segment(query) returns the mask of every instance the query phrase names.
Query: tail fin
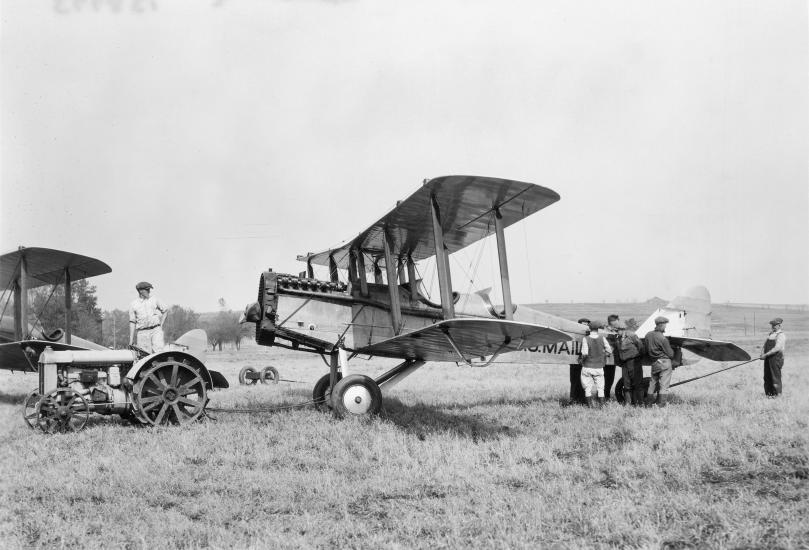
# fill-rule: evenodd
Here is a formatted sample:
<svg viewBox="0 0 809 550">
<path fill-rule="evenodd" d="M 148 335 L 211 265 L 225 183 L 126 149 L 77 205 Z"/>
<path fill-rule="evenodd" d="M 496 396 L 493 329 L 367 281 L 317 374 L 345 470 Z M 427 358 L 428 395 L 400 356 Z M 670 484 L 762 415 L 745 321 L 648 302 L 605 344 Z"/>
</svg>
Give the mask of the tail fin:
<svg viewBox="0 0 809 550">
<path fill-rule="evenodd" d="M 690 288 L 682 295 L 675 298 L 664 307 L 656 310 L 641 326 L 637 331 L 638 335 L 642 337 L 655 328 L 655 318 L 661 316 L 666 317 L 669 321 L 665 332 L 666 336 L 704 338 L 711 339 L 711 300 L 709 291 L 703 286 L 695 286 Z"/>
<path fill-rule="evenodd" d="M 695 286 L 687 290 L 684 295 L 676 297 L 664 307 L 657 310 L 638 329 L 637 334 L 642 337 L 655 328 L 655 318 L 659 316 L 666 317 L 669 321 L 666 327 L 665 334 L 674 348 L 681 348 L 704 358 L 716 361 L 746 361 L 750 359 L 750 355 L 737 345 L 730 342 L 711 339 L 711 301 L 709 291 L 703 286 Z"/>
</svg>

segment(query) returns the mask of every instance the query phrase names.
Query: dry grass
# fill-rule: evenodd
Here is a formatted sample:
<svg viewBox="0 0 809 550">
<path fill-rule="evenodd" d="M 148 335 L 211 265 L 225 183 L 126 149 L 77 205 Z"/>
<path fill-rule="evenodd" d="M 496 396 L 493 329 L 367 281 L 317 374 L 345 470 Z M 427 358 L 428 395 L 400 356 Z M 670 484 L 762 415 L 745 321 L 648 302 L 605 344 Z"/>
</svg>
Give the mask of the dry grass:
<svg viewBox="0 0 809 550">
<path fill-rule="evenodd" d="M 84 433 L 49 436 L 25 428 L 18 408 L 26 391 L 36 384 L 34 376 L 0 375 L 0 547 L 200 548 L 327 547 L 605 547 L 727 548 L 756 547 L 806 548 L 809 544 L 809 490 L 808 399 L 809 319 L 803 314 L 782 315 L 790 338 L 783 399 L 764 399 L 759 362 L 675 389 L 677 403 L 666 409 L 627 409 L 613 404 L 600 411 L 566 406 L 567 368 L 511 365 L 472 370 L 451 365 L 428 365 L 402 383 L 386 401 L 383 415 L 375 419 L 338 421 L 311 409 L 249 414 L 215 414 L 216 418 L 184 429 L 133 428 L 113 419 L 98 418 Z M 275 364 L 283 377 L 307 382 L 235 388 L 214 394 L 212 406 L 264 407 L 308 400 L 313 382 L 326 370 L 319 358 L 253 347 L 210 354 L 208 363 L 234 382 L 240 366 Z M 739 311 L 722 311 L 718 337 L 732 336 Z M 356 361 L 355 369 L 377 374 L 392 363 Z M 733 338 L 752 351 L 764 335 L 743 339 Z M 675 380 L 698 375 L 698 371 L 675 372 Z"/>
</svg>

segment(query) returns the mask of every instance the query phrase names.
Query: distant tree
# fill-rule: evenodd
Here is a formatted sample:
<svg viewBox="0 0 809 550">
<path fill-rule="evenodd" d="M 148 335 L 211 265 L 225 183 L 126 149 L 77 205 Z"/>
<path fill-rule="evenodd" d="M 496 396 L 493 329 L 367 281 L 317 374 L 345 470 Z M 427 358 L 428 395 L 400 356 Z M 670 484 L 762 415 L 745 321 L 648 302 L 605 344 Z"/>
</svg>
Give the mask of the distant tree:
<svg viewBox="0 0 809 550">
<path fill-rule="evenodd" d="M 110 311 L 103 312 L 102 337 L 102 345 L 114 349 L 125 349 L 129 342 L 129 315 L 127 311 L 117 309 Z"/>
<path fill-rule="evenodd" d="M 212 348 L 222 350 L 222 346 L 226 343 L 232 343 L 236 349 L 240 349 L 241 340 L 249 333 L 249 326 L 242 325 L 238 322 L 240 314 L 229 310 L 219 312 L 211 319 L 204 323 L 204 327 L 207 333 L 208 341 Z"/>
<path fill-rule="evenodd" d="M 89 284 L 85 278 L 71 284 L 71 320 L 70 324 L 71 334 L 87 339 L 98 342 L 102 341 L 102 311 L 98 306 L 95 286 Z M 30 320 L 35 323 L 39 321 L 45 331 L 49 332 L 57 328 L 65 328 L 65 302 L 64 285 L 58 285 L 54 287 L 38 287 L 32 291 L 30 311 L 34 318 Z"/>
<path fill-rule="evenodd" d="M 173 305 L 169 310 L 163 327 L 165 337 L 167 342 L 172 342 L 187 332 L 194 329 L 200 328 L 199 315 L 191 309 L 187 309 L 177 305 Z"/>
</svg>

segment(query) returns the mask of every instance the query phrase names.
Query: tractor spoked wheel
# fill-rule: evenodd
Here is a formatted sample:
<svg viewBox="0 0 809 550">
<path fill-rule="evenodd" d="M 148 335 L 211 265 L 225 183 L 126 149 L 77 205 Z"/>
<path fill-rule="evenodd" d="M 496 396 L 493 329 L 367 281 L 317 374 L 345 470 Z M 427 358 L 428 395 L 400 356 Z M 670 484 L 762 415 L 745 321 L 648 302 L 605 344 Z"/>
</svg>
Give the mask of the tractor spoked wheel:
<svg viewBox="0 0 809 550">
<path fill-rule="evenodd" d="M 379 387 L 372 378 L 362 375 L 351 375 L 342 379 L 336 384 L 332 394 L 333 413 L 339 417 L 350 416 L 365 416 L 377 414 L 381 408 L 382 395 Z"/>
<path fill-rule="evenodd" d="M 262 383 L 267 384 L 277 384 L 280 378 L 278 370 L 271 366 L 269 366 L 264 368 L 261 372 L 260 378 Z"/>
<path fill-rule="evenodd" d="M 133 392 L 133 400 L 140 417 L 151 425 L 186 424 L 197 420 L 203 415 L 207 400 L 207 393 L 205 381 L 198 371 L 187 363 L 170 359 L 155 364 L 136 382 Z"/>
<path fill-rule="evenodd" d="M 47 433 L 60 433 L 77 432 L 84 428 L 91 412 L 87 401 L 76 391 L 70 388 L 58 388 L 46 393 L 38 402 L 36 406 L 37 423 L 41 430 Z"/>
<path fill-rule="evenodd" d="M 38 418 L 37 407 L 41 397 L 39 393 L 38 389 L 33 389 L 26 397 L 23 404 L 23 417 L 26 423 L 31 429 L 35 429 L 38 425 L 37 418 Z"/>
<path fill-rule="evenodd" d="M 332 393 L 330 385 L 330 374 L 326 374 L 319 379 L 316 383 L 313 390 L 313 400 L 316 408 L 324 412 L 332 409 Z M 337 379 L 338 383 L 342 379 L 342 375 L 339 371 L 337 374 Z"/>
<path fill-rule="evenodd" d="M 256 376 L 257 372 L 253 367 L 248 366 L 241 369 L 239 373 L 238 377 L 240 384 L 245 385 L 253 385 L 257 383 L 259 376 Z"/>
</svg>

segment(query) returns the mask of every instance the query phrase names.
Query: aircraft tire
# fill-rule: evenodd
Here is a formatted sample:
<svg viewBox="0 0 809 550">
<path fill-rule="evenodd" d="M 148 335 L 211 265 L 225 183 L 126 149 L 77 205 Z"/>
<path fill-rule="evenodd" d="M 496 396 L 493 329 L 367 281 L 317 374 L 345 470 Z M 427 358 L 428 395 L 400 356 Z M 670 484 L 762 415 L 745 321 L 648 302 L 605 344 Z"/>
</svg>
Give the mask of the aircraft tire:
<svg viewBox="0 0 809 550">
<path fill-rule="evenodd" d="M 381 410 L 382 396 L 380 388 L 372 378 L 362 375 L 351 375 L 344 378 L 336 385 L 332 394 L 332 403 L 334 415 L 340 418 L 350 416 L 367 416 L 376 414 Z"/>
<path fill-rule="evenodd" d="M 248 366 L 241 369 L 238 376 L 239 381 L 241 385 L 254 385 L 259 381 L 256 379 L 251 379 L 247 378 L 248 374 L 258 372 L 252 367 Z"/>
<path fill-rule="evenodd" d="M 332 410 L 330 380 L 330 374 L 328 373 L 321 377 L 316 383 L 313 390 L 313 398 L 316 408 L 323 411 Z M 342 378 L 342 374 L 338 371 L 337 376 L 338 383 Z"/>
<path fill-rule="evenodd" d="M 278 371 L 275 367 L 269 366 L 264 368 L 261 372 L 260 379 L 263 384 L 278 384 L 280 376 Z"/>
</svg>

